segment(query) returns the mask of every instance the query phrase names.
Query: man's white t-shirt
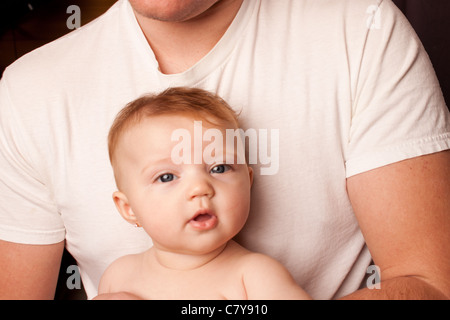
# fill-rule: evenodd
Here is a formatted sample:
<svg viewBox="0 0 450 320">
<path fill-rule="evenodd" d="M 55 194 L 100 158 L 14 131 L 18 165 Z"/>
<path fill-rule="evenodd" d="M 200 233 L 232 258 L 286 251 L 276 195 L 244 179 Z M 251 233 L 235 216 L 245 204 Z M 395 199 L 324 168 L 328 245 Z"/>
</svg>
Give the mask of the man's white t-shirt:
<svg viewBox="0 0 450 320">
<path fill-rule="evenodd" d="M 346 192 L 346 178 L 393 162 L 450 148 L 450 119 L 435 75 L 427 55 L 407 21 L 389 0 L 342 0 L 328 1 L 306 0 L 246 0 L 232 24 L 215 48 L 192 68 L 180 74 L 166 75 L 160 72 L 154 55 L 134 16 L 128 1 L 120 0 L 105 14 L 93 22 L 21 58 L 6 70 L 0 84 L 0 239 L 29 244 L 50 244 L 66 240 L 66 247 L 77 260 L 88 297 L 95 297 L 99 280 L 106 267 L 119 256 L 146 250 L 152 243 L 143 229 L 133 227 L 120 217 L 111 198 L 115 185 L 108 157 L 106 137 L 116 113 L 127 103 L 145 93 L 158 92 L 170 86 L 195 86 L 216 92 L 240 113 L 242 129 L 255 131 L 258 140 L 251 214 L 248 223 L 237 240 L 247 247 L 275 257 L 287 267 L 301 286 L 316 299 L 336 298 L 358 289 L 371 260 Z"/>
</svg>

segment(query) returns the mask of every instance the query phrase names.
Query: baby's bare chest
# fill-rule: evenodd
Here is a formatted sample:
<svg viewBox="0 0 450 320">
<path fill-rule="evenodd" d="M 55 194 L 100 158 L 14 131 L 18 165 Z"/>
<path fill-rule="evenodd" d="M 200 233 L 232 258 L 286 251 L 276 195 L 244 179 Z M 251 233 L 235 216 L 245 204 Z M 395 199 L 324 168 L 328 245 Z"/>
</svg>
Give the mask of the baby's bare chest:
<svg viewBox="0 0 450 320">
<path fill-rule="evenodd" d="M 139 296 L 145 299 L 172 300 L 239 300 L 246 299 L 245 289 L 240 275 L 231 271 L 218 270 L 214 272 L 205 271 L 201 272 L 181 272 L 177 271 L 171 272 L 157 272 L 149 273 L 142 277 L 138 277 L 133 281 L 131 290 Z"/>
</svg>

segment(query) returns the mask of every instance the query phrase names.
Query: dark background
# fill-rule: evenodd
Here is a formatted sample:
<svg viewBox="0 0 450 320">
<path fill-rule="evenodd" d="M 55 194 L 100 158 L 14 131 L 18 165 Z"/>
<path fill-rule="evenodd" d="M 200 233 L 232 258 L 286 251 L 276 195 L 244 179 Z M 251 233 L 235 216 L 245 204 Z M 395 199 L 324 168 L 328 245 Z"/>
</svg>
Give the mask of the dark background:
<svg viewBox="0 0 450 320">
<path fill-rule="evenodd" d="M 71 14 L 65 12 L 70 5 L 78 5 L 81 10 L 81 26 L 103 14 L 116 0 L 0 0 L 0 74 L 2 74 L 5 68 L 20 56 L 71 31 L 67 28 L 66 23 Z M 450 106 L 450 0 L 392 0 L 401 9 L 413 26 L 429 55 L 438 77 L 448 106 Z M 67 267 L 76 263 L 69 254 L 65 251 L 61 269 L 57 291 L 55 299 L 86 299 L 83 288 L 68 290 L 66 282 L 72 274 L 67 272 Z"/>
<path fill-rule="evenodd" d="M 441 85 L 447 105 L 450 109 L 450 0 L 392 0 L 403 12 L 411 23 L 422 42 L 430 57 Z"/>
</svg>

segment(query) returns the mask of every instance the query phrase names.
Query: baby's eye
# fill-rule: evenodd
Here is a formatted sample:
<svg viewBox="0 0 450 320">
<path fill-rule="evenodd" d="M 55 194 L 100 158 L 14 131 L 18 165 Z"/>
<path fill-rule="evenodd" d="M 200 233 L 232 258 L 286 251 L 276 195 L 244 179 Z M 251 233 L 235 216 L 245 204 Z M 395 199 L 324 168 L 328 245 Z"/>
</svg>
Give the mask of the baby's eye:
<svg viewBox="0 0 450 320">
<path fill-rule="evenodd" d="M 219 173 L 217 174 L 223 173 L 231 169 L 230 166 L 226 165 L 218 165 L 214 167 L 213 167 L 210 172 L 213 173 L 217 173 L 215 174 Z"/>
<path fill-rule="evenodd" d="M 157 179 L 157 181 L 165 183 L 165 182 L 169 182 L 175 180 L 176 178 L 177 177 L 173 174 L 169 173 L 167 173 L 160 175 Z"/>
</svg>

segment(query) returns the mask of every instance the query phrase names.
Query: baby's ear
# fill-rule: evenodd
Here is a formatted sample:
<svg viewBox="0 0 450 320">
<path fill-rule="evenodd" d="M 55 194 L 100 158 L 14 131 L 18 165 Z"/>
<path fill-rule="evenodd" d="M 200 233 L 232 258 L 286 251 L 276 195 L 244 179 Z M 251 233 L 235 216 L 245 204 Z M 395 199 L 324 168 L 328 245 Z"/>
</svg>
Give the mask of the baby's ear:
<svg viewBox="0 0 450 320">
<path fill-rule="evenodd" d="M 123 218 L 130 223 L 134 225 L 138 223 L 137 219 L 130 206 L 127 198 L 125 194 L 119 191 L 117 191 L 113 193 L 113 199 L 116 206 L 116 207 Z"/>
</svg>

